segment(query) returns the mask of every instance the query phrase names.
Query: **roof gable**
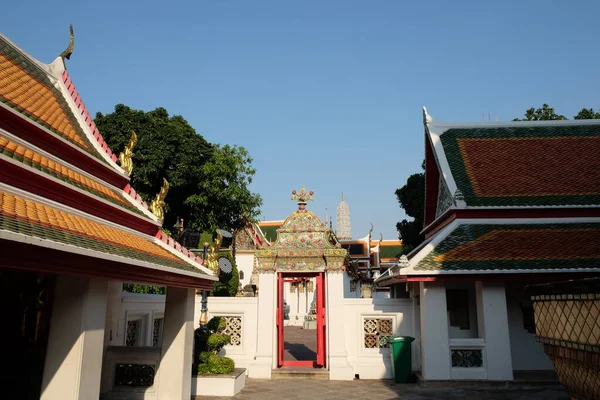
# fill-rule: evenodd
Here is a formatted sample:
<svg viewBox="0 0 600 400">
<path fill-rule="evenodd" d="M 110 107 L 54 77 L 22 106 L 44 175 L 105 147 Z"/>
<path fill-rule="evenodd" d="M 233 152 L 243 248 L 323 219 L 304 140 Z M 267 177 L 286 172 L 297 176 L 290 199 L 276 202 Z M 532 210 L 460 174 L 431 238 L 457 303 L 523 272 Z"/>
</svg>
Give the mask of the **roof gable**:
<svg viewBox="0 0 600 400">
<path fill-rule="evenodd" d="M 449 195 L 458 189 L 464 198 L 467 207 L 543 207 L 600 205 L 600 157 L 600 122 L 586 121 L 555 121 L 530 123 L 516 122 L 497 124 L 447 124 L 430 120 L 426 124 L 437 158 L 443 161 L 441 168 L 444 179 L 440 181 L 440 188 L 448 192 L 438 202 L 437 218 L 440 214 L 441 204 L 445 202 L 450 203 Z"/>
</svg>

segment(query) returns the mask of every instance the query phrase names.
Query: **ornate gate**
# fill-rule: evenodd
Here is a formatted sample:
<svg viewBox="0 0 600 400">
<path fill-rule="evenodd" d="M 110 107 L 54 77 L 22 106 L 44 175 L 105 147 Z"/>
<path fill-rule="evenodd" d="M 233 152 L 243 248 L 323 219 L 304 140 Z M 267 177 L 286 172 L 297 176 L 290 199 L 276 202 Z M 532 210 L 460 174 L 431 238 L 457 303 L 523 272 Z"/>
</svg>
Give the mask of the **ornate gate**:
<svg viewBox="0 0 600 400">
<path fill-rule="evenodd" d="M 272 273 L 277 273 L 277 302 L 276 306 L 277 344 L 277 366 L 300 365 L 326 367 L 327 327 L 326 308 L 326 275 L 330 272 L 341 272 L 344 267 L 344 262 L 347 252 L 343 249 L 333 233 L 313 212 L 306 210 L 307 201 L 312 199 L 313 192 L 307 193 L 303 187 L 299 192 L 293 191 L 292 200 L 298 200 L 298 210 L 289 215 L 282 226 L 278 230 L 276 242 L 269 246 L 264 246 L 259 249 L 256 254 L 258 262 L 254 272 L 259 274 Z M 315 361 L 284 361 L 284 277 L 304 277 L 315 278 L 317 354 Z"/>
</svg>

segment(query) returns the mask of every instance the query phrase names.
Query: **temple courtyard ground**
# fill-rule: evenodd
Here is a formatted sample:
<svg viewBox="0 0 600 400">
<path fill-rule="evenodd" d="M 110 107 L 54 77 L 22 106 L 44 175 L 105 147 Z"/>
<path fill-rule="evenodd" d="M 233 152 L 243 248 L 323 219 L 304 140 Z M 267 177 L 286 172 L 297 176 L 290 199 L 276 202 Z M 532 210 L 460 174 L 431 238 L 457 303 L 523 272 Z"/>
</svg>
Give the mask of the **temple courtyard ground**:
<svg viewBox="0 0 600 400">
<path fill-rule="evenodd" d="M 488 384 L 457 386 L 453 384 L 423 387 L 416 384 L 396 384 L 389 380 L 370 380 L 336 381 L 313 379 L 279 379 L 265 380 L 247 379 L 245 388 L 237 395 L 233 397 L 196 397 L 196 400 L 222 400 L 226 399 L 243 400 L 270 400 L 293 399 L 328 400 L 390 400 L 394 399 L 409 400 L 441 399 L 480 400 L 567 400 L 571 397 L 556 384 L 541 385 L 493 386 Z"/>
</svg>

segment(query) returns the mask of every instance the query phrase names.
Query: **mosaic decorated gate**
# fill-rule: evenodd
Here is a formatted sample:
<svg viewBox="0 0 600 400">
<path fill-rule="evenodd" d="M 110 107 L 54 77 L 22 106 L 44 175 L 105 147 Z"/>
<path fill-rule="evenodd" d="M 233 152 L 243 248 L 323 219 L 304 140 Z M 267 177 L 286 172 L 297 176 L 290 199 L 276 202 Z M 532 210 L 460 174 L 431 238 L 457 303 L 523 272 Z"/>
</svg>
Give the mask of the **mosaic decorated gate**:
<svg viewBox="0 0 600 400">
<path fill-rule="evenodd" d="M 343 249 L 333 233 L 321 220 L 317 215 L 310 211 L 306 210 L 307 201 L 312 200 L 313 191 L 307 193 L 304 187 L 298 192 L 294 190 L 292 200 L 298 200 L 298 209 L 289 215 L 277 232 L 277 241 L 271 245 L 265 245 L 256 252 L 258 262 L 254 272 L 258 274 L 266 274 L 273 273 L 277 274 L 277 293 L 276 320 L 278 336 L 277 366 L 291 365 L 283 360 L 283 346 L 284 306 L 283 281 L 285 276 L 294 277 L 299 276 L 316 278 L 316 296 L 317 354 L 315 362 L 294 362 L 293 365 L 312 365 L 322 367 L 326 367 L 326 308 L 325 297 L 326 275 L 332 273 L 341 273 L 344 269 L 344 262 L 347 252 Z"/>
</svg>

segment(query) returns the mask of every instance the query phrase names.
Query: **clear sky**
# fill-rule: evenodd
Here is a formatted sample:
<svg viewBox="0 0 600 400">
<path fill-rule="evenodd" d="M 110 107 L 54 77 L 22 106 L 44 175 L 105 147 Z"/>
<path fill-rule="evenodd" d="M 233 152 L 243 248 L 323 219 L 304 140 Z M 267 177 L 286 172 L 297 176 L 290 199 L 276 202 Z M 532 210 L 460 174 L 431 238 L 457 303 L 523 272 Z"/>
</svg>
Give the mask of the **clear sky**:
<svg viewBox="0 0 600 400">
<path fill-rule="evenodd" d="M 450 121 L 481 121 L 482 113 L 505 121 L 522 115 L 526 109 L 546 102 L 571 119 L 582 107 L 600 108 L 600 54 L 598 50 L 600 1 L 459 1 L 247 0 L 147 1 L 121 0 L 51 2 L 39 0 L 25 3 L 14 1 L 2 4 L 0 29 L 9 39 L 41 61 L 50 62 L 68 45 L 68 23 L 74 23 L 76 41 L 74 54 L 68 64 L 69 71 L 90 113 L 109 113 L 118 102 L 143 111 L 163 106 L 172 114 L 182 114 L 208 141 L 241 145 L 250 150 L 257 172 L 251 189 L 264 197 L 263 219 L 283 219 L 295 208 L 290 191 L 303 185 L 316 192 L 315 201 L 308 206 L 324 218 L 326 207 L 332 216 L 343 191 L 350 207 L 353 237 L 365 236 L 372 221 L 375 235 L 396 239 L 395 223 L 404 217 L 393 192 L 412 174 L 419 171 L 424 154 L 421 106 L 426 106 L 434 119 Z"/>
</svg>

